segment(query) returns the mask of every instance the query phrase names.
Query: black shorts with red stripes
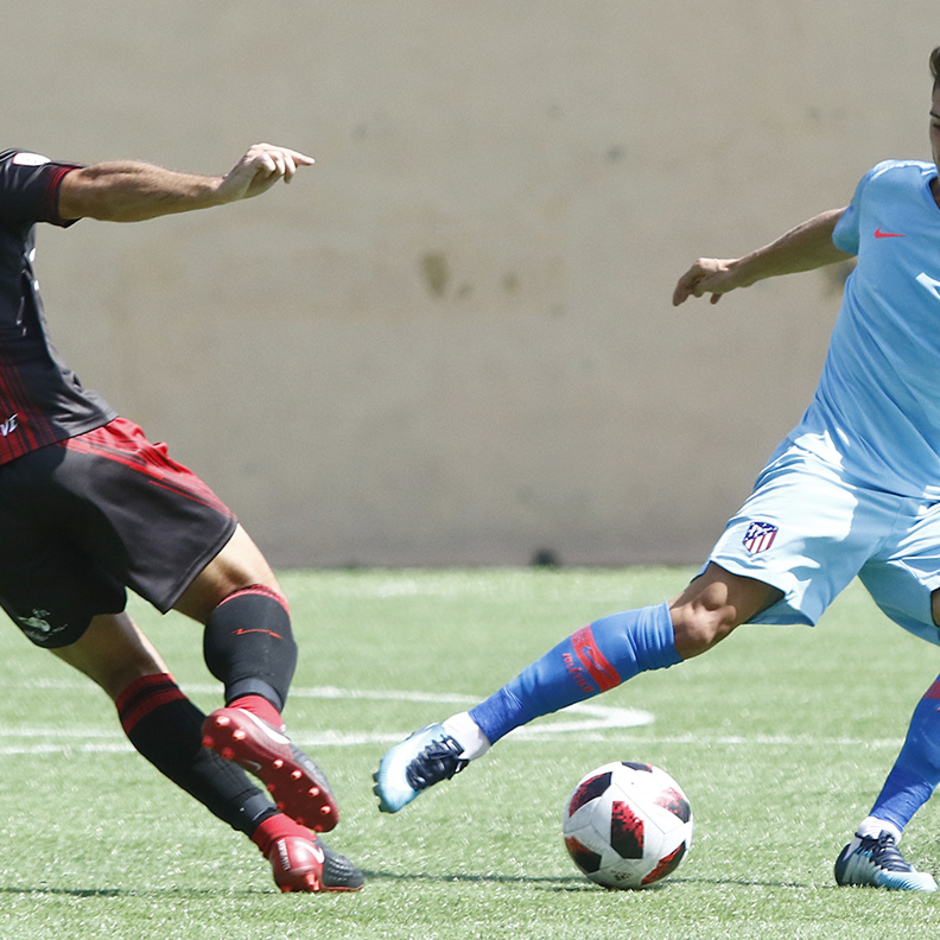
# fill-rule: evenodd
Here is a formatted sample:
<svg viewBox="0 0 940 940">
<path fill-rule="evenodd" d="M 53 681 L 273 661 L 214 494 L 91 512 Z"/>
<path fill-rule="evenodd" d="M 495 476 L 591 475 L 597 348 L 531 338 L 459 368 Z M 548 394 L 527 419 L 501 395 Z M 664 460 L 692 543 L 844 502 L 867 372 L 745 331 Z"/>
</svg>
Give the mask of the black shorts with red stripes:
<svg viewBox="0 0 940 940">
<path fill-rule="evenodd" d="M 171 609 L 185 589 L 231 538 L 237 524 L 234 515 L 194 473 L 167 457 L 165 445 L 150 443 L 138 426 L 120 417 L 99 428 L 39 449 L 0 466 L 0 604 L 34 644 L 51 648 L 66 646 L 81 637 L 94 615 L 122 612 L 128 587 L 163 612 Z"/>
</svg>

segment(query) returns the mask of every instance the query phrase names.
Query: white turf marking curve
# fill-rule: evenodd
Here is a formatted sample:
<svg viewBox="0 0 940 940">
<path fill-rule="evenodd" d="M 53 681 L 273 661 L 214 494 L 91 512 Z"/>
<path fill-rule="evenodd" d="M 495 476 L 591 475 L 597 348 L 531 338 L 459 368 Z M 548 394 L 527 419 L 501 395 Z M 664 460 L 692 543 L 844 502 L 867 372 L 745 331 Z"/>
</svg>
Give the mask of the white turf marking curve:
<svg viewBox="0 0 940 940">
<path fill-rule="evenodd" d="M 49 753 L 116 753 L 133 751 L 116 722 L 111 728 L 85 726 L 59 727 L 0 727 L 0 755 L 39 755 Z M 572 705 L 562 712 L 563 719 L 548 719 L 510 733 L 516 741 L 535 740 L 551 735 L 578 733 L 581 741 L 609 740 L 609 731 L 652 725 L 656 717 L 648 711 L 599 705 L 592 702 Z M 811 739 L 785 735 L 713 736 L 697 734 L 659 736 L 643 734 L 642 740 L 661 744 L 799 746 L 806 744 L 874 748 L 898 748 L 899 739 L 863 740 L 849 738 Z M 290 697 L 315 699 L 389 701 L 471 706 L 479 701 L 478 697 L 456 694 L 409 691 L 343 689 L 331 686 L 292 688 Z M 399 742 L 415 728 L 389 732 L 367 732 L 332 730 L 309 731 L 290 729 L 292 739 L 304 748 L 335 746 L 385 745 Z M 97 690 L 86 683 L 67 681 L 30 683 L 32 689 Z M 219 694 L 220 685 L 187 685 L 186 692 L 193 694 Z"/>
</svg>

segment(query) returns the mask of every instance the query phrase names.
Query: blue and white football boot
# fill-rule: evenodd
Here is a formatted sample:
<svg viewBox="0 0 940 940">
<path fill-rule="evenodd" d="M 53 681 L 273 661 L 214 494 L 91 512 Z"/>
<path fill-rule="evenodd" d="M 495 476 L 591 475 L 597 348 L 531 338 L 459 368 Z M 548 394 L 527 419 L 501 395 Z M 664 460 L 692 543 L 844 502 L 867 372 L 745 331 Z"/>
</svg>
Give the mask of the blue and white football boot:
<svg viewBox="0 0 940 940">
<path fill-rule="evenodd" d="M 936 891 L 938 886 L 932 874 L 916 871 L 900 852 L 894 834 L 883 830 L 878 837 L 856 835 L 853 840 L 842 851 L 835 864 L 835 877 L 838 885 L 852 885 L 871 886 L 894 890 L 903 890 L 929 892 Z"/>
<path fill-rule="evenodd" d="M 376 784 L 372 791 L 379 797 L 380 812 L 395 813 L 414 800 L 421 792 L 444 779 L 449 779 L 464 769 L 470 761 L 462 757 L 463 749 L 459 742 L 446 731 L 442 722 L 422 728 L 385 753 L 373 778 Z"/>
</svg>

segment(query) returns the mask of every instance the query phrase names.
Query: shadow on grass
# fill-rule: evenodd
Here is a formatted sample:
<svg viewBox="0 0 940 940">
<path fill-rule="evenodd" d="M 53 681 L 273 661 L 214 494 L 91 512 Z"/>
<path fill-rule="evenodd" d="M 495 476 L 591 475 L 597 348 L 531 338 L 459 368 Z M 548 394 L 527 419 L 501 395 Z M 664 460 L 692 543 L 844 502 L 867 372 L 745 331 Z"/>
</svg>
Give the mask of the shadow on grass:
<svg viewBox="0 0 940 940">
<path fill-rule="evenodd" d="M 517 884 L 557 891 L 597 890 L 596 886 L 577 876 L 559 878 L 491 875 L 457 874 L 402 873 L 379 871 L 364 871 L 367 890 L 370 883 L 387 882 L 438 884 Z M 255 896 L 275 893 L 273 886 L 270 890 L 249 889 L 238 891 L 212 889 L 178 888 L 173 887 L 144 889 L 124 888 L 99 888 L 93 889 L 35 886 L 0 886 L 0 896 L 54 896 L 80 898 L 117 898 L 162 896 L 171 897 L 209 898 L 219 896 L 221 892 L 226 895 Z"/>
<path fill-rule="evenodd" d="M 492 874 L 454 873 L 398 872 L 362 870 L 367 882 L 393 881 L 419 883 L 516 884 L 547 888 L 553 890 L 590 890 L 597 887 L 580 876 L 547 877 L 519 876 Z"/>
<path fill-rule="evenodd" d="M 225 890 L 224 892 L 214 888 L 197 889 L 193 888 L 158 887 L 146 889 L 120 888 L 69 888 L 40 886 L 0 887 L 0 897 L 7 896 L 35 897 L 46 896 L 71 897 L 81 899 L 104 898 L 158 897 L 201 898 L 217 898 L 223 894 L 227 897 L 238 896 L 246 897 L 279 894 L 274 887 L 269 890 L 255 889 L 247 889 L 240 891 Z"/>
<path fill-rule="evenodd" d="M 389 882 L 423 884 L 489 884 L 530 886 L 535 889 L 557 893 L 601 891 L 606 889 L 578 875 L 551 877 L 519 876 L 492 874 L 405 872 L 363 870 L 367 890 L 370 883 Z M 242 891 L 172 887 L 143 889 L 123 888 L 72 888 L 37 886 L 0 886 L 0 896 L 57 896 L 78 898 L 165 897 L 214 898 L 223 893 L 227 896 L 257 896 L 275 893 L 274 889 L 246 889 Z M 802 890 L 826 888 L 836 889 L 837 885 L 822 885 L 801 882 L 752 879 L 732 879 L 696 877 L 675 877 L 642 889 L 643 894 L 660 891 L 679 885 L 700 885 L 768 888 Z"/>
<path fill-rule="evenodd" d="M 551 877 L 516 876 L 493 874 L 449 873 L 364 871 L 367 887 L 369 882 L 392 881 L 419 883 L 513 884 L 528 885 L 538 889 L 558 892 L 571 891 L 596 891 L 605 889 L 578 875 Z M 814 883 L 770 880 L 693 877 L 673 877 L 643 889 L 642 893 L 659 891 L 680 884 L 722 886 L 776 888 L 803 890 L 824 887 L 836 888 L 836 885 L 821 886 Z"/>
<path fill-rule="evenodd" d="M 799 890 L 841 889 L 837 884 L 826 884 L 822 885 L 812 882 L 781 881 L 739 878 L 741 879 L 694 877 L 669 878 L 661 887 L 665 887 L 671 884 L 679 884 L 744 887 L 779 888 Z"/>
</svg>

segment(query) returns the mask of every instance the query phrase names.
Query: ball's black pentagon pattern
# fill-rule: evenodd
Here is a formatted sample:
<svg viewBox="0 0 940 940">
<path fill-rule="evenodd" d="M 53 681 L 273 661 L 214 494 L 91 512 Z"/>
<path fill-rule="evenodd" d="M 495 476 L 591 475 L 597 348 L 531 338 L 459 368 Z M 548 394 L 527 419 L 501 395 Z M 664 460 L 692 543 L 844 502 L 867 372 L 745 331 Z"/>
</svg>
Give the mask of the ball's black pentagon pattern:
<svg viewBox="0 0 940 940">
<path fill-rule="evenodd" d="M 687 822 L 691 819 L 692 813 L 690 804 L 686 798 L 674 790 L 670 789 L 664 791 L 655 802 L 675 815 L 683 822 Z"/>
<path fill-rule="evenodd" d="M 565 840 L 566 847 L 572 859 L 575 863 L 584 873 L 589 874 L 597 872 L 601 866 L 602 858 L 600 854 L 589 849 L 585 846 L 577 839 L 573 837 L 567 837 Z"/>
<path fill-rule="evenodd" d="M 653 768 L 650 764 L 641 762 L 621 761 L 622 765 L 635 771 L 642 772 L 653 773 Z"/>
<path fill-rule="evenodd" d="M 644 824 L 642 818 L 636 815 L 627 803 L 620 801 L 614 801 L 611 806 L 610 827 L 610 845 L 619 856 L 626 859 L 638 859 L 643 857 L 644 833 Z"/>
<path fill-rule="evenodd" d="M 610 786 L 612 774 L 608 772 L 596 776 L 584 781 L 577 789 L 570 799 L 568 812 L 570 816 L 579 808 L 594 799 L 601 796 Z"/>
</svg>

